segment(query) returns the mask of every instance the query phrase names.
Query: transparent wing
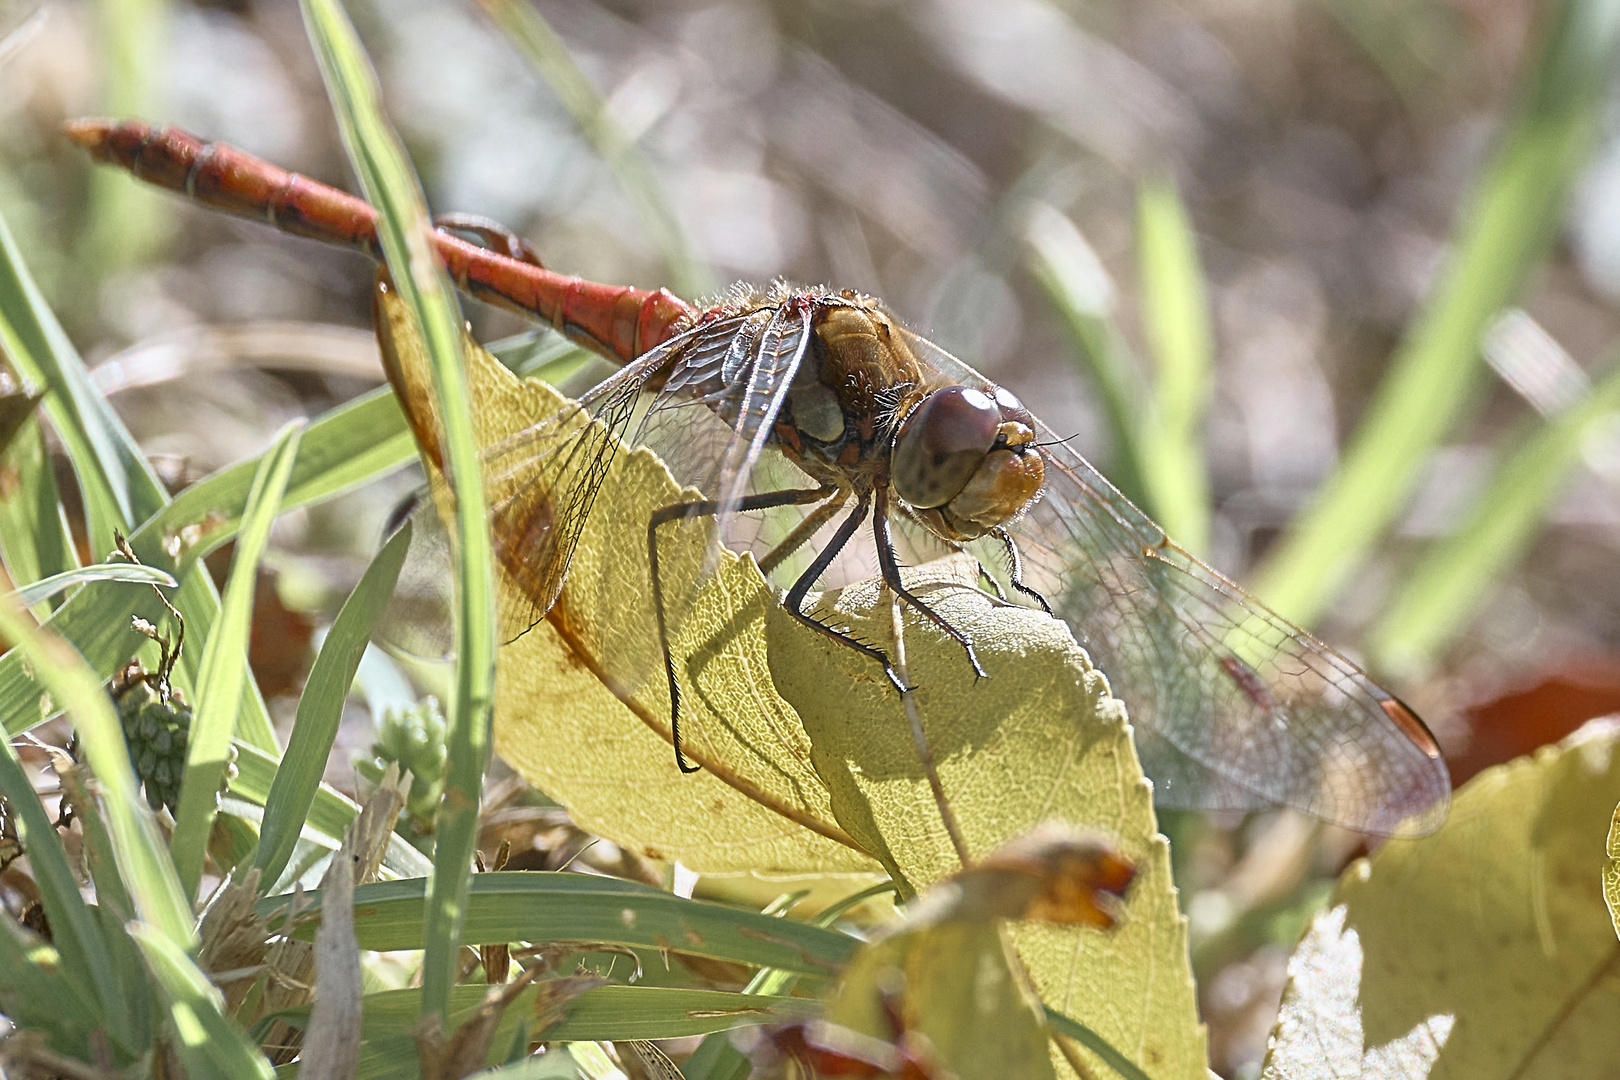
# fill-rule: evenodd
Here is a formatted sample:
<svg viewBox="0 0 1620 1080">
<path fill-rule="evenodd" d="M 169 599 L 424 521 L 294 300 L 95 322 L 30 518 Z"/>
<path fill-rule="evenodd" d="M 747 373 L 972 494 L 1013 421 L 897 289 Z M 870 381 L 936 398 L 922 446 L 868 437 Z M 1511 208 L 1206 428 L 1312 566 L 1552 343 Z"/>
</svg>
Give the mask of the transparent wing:
<svg viewBox="0 0 1620 1080">
<path fill-rule="evenodd" d="M 1407 818 L 1432 828 L 1443 816 L 1449 792 L 1449 776 L 1430 735 L 1413 713 L 1345 658 L 1271 611 L 1175 544 L 1089 464 L 1042 425 L 1037 426 L 1047 471 L 1041 498 L 1010 530 L 1024 563 L 1025 581 L 1047 599 L 1124 701 L 1139 732 L 1139 749 L 1163 803 L 1182 807 L 1241 808 L 1269 802 L 1288 804 L 1327 820 L 1364 831 L 1388 834 Z M 948 382 L 984 386 L 984 378 L 917 335 L 908 336 L 915 352 Z"/>
<path fill-rule="evenodd" d="M 716 497 L 720 504 L 716 527 L 721 536 L 729 532 L 728 524 L 748 489 L 755 468 L 764 451 L 788 391 L 803 360 L 810 338 L 811 307 L 807 304 L 784 304 L 773 313 L 745 367 L 733 373 L 733 379 L 743 390 L 736 400 L 736 414 L 726 416 L 735 431 L 722 458 Z"/>
<path fill-rule="evenodd" d="M 662 395 L 648 412 L 633 441 L 656 449 L 669 459 L 678 478 L 721 504 L 717 514 L 723 533 L 725 521 L 748 491 L 754 470 L 764 452 L 792 381 L 802 362 L 810 339 L 810 304 L 786 303 L 754 310 L 730 336 L 730 340 L 701 343 L 683 354 Z M 720 431 L 719 438 L 704 438 L 704 431 Z M 702 407 L 694 418 L 693 405 Z"/>
</svg>

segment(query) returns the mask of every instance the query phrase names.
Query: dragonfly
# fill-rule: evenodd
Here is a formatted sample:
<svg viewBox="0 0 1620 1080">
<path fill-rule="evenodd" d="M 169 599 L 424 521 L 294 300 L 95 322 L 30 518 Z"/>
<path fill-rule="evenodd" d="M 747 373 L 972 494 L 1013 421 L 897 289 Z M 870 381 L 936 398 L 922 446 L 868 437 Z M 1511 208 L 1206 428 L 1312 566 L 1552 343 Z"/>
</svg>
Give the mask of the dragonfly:
<svg viewBox="0 0 1620 1080">
<path fill-rule="evenodd" d="M 977 675 L 986 676 L 971 639 L 905 585 L 901 551 L 968 552 L 1000 600 L 1036 608 L 1064 621 L 1130 712 L 1140 756 L 1161 807 L 1242 810 L 1281 804 L 1368 834 L 1434 829 L 1445 814 L 1451 783 L 1438 744 L 1416 713 L 1340 653 L 1278 615 L 1182 548 L 1011 393 L 908 327 L 879 300 L 853 290 L 799 286 L 737 287 L 717 301 L 692 305 L 665 291 L 607 285 L 553 272 L 520 239 L 483 218 L 444 219 L 433 240 L 451 279 L 468 295 L 543 322 L 619 366 L 564 415 L 513 437 L 490 455 L 538 458 L 538 481 L 492 507 L 496 556 L 530 600 L 511 634 L 535 625 L 555 602 L 617 446 L 653 446 L 695 495 L 657 510 L 647 524 L 648 558 L 669 689 L 677 764 L 694 772 L 679 743 L 681 689 L 668 647 L 675 617 L 658 594 L 661 535 L 681 523 L 705 519 L 724 540 L 748 514 L 791 509 L 798 517 L 763 542 L 762 571 L 794 570 L 779 600 L 797 619 L 877 665 L 901 693 L 908 689 L 885 650 L 805 612 L 807 598 L 860 532 L 892 594 L 959 647 Z M 210 207 L 381 258 L 374 209 L 359 198 L 185 131 L 132 121 L 78 120 L 64 131 L 95 158 Z"/>
</svg>

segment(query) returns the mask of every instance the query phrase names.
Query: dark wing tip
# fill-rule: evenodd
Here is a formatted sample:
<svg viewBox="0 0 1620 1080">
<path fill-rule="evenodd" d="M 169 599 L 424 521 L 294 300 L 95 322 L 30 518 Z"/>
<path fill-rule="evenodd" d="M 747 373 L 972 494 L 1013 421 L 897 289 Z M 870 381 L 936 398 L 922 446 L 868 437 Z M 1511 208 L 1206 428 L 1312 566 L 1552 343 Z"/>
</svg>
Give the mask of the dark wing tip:
<svg viewBox="0 0 1620 1080">
<path fill-rule="evenodd" d="M 1413 710 L 1397 698 L 1388 696 L 1378 702 L 1384 712 L 1403 734 L 1431 760 L 1441 759 L 1441 751 L 1433 734 Z"/>
</svg>

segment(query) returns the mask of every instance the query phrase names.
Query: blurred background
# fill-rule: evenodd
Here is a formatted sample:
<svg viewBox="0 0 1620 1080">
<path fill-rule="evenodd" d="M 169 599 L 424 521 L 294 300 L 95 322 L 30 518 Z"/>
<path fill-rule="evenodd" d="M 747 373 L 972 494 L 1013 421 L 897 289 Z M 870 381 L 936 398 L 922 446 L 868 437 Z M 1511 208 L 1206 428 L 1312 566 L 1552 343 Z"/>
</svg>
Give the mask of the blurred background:
<svg viewBox="0 0 1620 1080">
<path fill-rule="evenodd" d="M 350 4 L 435 210 L 487 214 L 526 236 L 553 270 L 701 296 L 736 280 L 829 283 L 877 294 L 914 327 L 1012 389 L 1198 554 L 1372 669 L 1435 728 L 1458 781 L 1620 707 L 1620 398 L 1613 359 L 1620 318 L 1620 129 L 1613 91 L 1615 4 L 1518 0 L 910 0 L 664 2 L 359 0 Z M 75 115 L 137 116 L 229 142 L 319 179 L 352 188 L 296 4 L 0 0 L 0 211 L 103 389 L 174 488 L 263 448 L 288 416 L 317 413 L 382 380 L 370 332 L 370 271 L 363 258 L 210 214 L 91 166 L 56 130 Z M 1255 1075 L 1299 928 L 1361 842 L 1276 813 L 1237 823 L 1169 816 L 1216 1070 Z M 317 633 L 361 573 L 408 478 L 282 518 L 257 611 L 254 665 L 266 694 L 289 716 Z M 514 317 L 468 305 L 484 339 L 525 331 Z M 361 709 L 351 748 L 374 738 Z M 331 779 L 352 789 L 353 770 L 335 761 Z"/>
</svg>

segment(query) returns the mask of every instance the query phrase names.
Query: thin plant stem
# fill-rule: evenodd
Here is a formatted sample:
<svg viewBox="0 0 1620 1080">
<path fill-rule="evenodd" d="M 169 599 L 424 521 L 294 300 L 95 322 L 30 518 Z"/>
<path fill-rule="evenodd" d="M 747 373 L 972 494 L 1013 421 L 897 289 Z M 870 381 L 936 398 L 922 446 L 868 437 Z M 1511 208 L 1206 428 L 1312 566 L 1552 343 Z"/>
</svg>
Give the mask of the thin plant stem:
<svg viewBox="0 0 1620 1080">
<path fill-rule="evenodd" d="M 901 695 L 915 745 L 943 822 L 961 864 L 965 868 L 971 865 L 968 849 L 953 809 L 948 800 L 924 731 L 919 708 L 911 691 L 912 682 L 909 675 L 905 647 L 903 619 L 899 597 L 886 587 L 890 602 L 894 668 L 906 690 Z"/>
</svg>

